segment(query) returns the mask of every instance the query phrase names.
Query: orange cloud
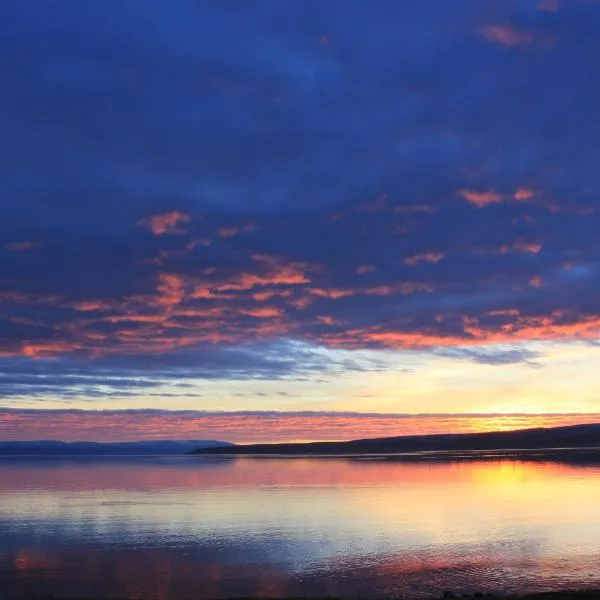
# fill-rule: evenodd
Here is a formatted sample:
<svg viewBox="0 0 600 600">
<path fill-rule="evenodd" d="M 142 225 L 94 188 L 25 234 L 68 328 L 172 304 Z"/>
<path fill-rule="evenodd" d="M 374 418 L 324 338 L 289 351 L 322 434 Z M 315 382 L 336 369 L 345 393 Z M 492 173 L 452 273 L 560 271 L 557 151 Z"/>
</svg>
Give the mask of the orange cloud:
<svg viewBox="0 0 600 600">
<path fill-rule="evenodd" d="M 441 252 L 427 252 L 407 257 L 404 261 L 405 264 L 413 266 L 418 264 L 424 262 L 435 264 L 442 260 L 445 256 L 445 254 Z"/>
<path fill-rule="evenodd" d="M 314 302 L 314 297 L 304 295 L 290 300 L 289 299 L 288 304 L 299 310 L 303 310 L 309 306 Z"/>
<path fill-rule="evenodd" d="M 115 314 L 84 320 L 71 321 L 56 326 L 56 332 L 62 332 L 63 338 L 51 341 L 28 341 L 0 347 L 0 357 L 21 355 L 33 358 L 43 358 L 84 351 L 94 357 L 113 354 L 144 354 L 165 352 L 199 344 L 238 343 L 243 339 L 257 340 L 287 335 L 301 327 L 301 321 L 294 318 L 293 311 L 284 322 L 285 311 L 278 307 L 238 307 L 234 304 L 223 303 L 214 305 L 188 306 L 189 298 L 182 292 L 181 278 L 168 276 L 160 278 L 155 294 L 126 299 L 121 306 L 114 306 Z M 572 315 L 568 312 L 556 310 L 545 316 L 522 316 L 517 308 L 491 310 L 483 316 L 469 315 L 462 317 L 460 330 L 448 335 L 436 327 L 421 326 L 411 331 L 410 319 L 397 321 L 395 325 L 354 328 L 319 334 L 313 340 L 331 347 L 358 348 L 373 344 L 391 348 L 427 348 L 437 346 L 474 346 L 492 343 L 538 340 L 597 339 L 600 331 L 600 315 Z M 286 300 L 288 305 L 301 309 L 313 302 L 315 296 L 300 296 Z M 343 325 L 334 315 L 316 315 L 315 320 L 326 325 Z M 103 323 L 119 324 L 118 330 L 110 332 L 98 332 L 96 326 Z M 398 288 L 368 288 L 361 293 L 386 294 Z M 257 320 L 251 323 L 240 318 L 248 316 Z M 487 323 L 485 317 L 495 317 Z"/>
<path fill-rule="evenodd" d="M 242 309 L 240 313 L 251 317 L 268 319 L 273 318 L 279 318 L 285 315 L 284 311 L 279 308 L 275 307 L 258 307 L 260 308 Z"/>
<path fill-rule="evenodd" d="M 156 302 L 161 305 L 170 306 L 176 305 L 181 303 L 184 297 L 184 281 L 181 276 L 172 274 L 160 274 L 159 277 L 160 283 L 158 287 L 159 296 Z"/>
<path fill-rule="evenodd" d="M 317 297 L 333 299 L 338 299 L 346 297 L 355 296 L 358 292 L 353 289 L 333 289 L 315 288 L 311 288 L 310 293 Z"/>
<path fill-rule="evenodd" d="M 528 188 L 520 187 L 512 194 L 503 195 L 493 190 L 481 191 L 466 189 L 461 189 L 458 193 L 462 198 L 480 208 L 493 204 L 504 202 L 512 202 L 510 201 L 535 203 L 534 200 L 536 192 Z"/>
<path fill-rule="evenodd" d="M 517 242 L 512 245 L 503 245 L 497 248 L 491 249 L 478 248 L 473 251 L 474 254 L 487 254 L 492 253 L 503 254 L 507 254 L 511 252 L 537 254 L 542 250 L 542 245 L 538 243 L 528 242 Z"/>
<path fill-rule="evenodd" d="M 112 323 L 130 322 L 145 323 L 164 323 L 166 318 L 164 314 L 126 314 L 122 315 L 118 315 L 106 317 L 106 321 Z"/>
<path fill-rule="evenodd" d="M 107 311 L 113 309 L 114 305 L 108 302 L 97 300 L 89 300 L 75 303 L 74 306 L 75 310 L 82 312 L 101 311 Z"/>
<path fill-rule="evenodd" d="M 68 341 L 56 341 L 54 342 L 26 342 L 22 344 L 20 354 L 27 357 L 34 358 L 50 357 L 62 354 L 70 353 L 83 347 L 79 343 Z"/>
<path fill-rule="evenodd" d="M 520 201 L 524 201 L 532 199 L 535 195 L 535 192 L 533 190 L 526 188 L 520 188 L 515 191 L 513 196 L 515 200 Z"/>
<path fill-rule="evenodd" d="M 540 252 L 542 248 L 542 244 L 534 243 L 518 242 L 514 245 L 514 249 L 519 252 L 527 253 L 536 254 Z"/>
<path fill-rule="evenodd" d="M 318 316 L 316 317 L 317 321 L 330 326 L 338 324 L 341 324 L 338 320 L 331 316 L 327 315 L 321 315 L 323 316 Z"/>
<path fill-rule="evenodd" d="M 230 299 L 234 298 L 234 294 L 228 294 L 216 291 L 214 288 L 207 287 L 206 284 L 195 286 L 190 295 L 190 299 L 205 300 Z"/>
<path fill-rule="evenodd" d="M 223 307 L 213 307 L 209 308 L 195 307 L 187 307 L 183 308 L 177 308 L 173 311 L 173 315 L 194 318 L 212 318 L 222 316 L 227 310 Z"/>
<path fill-rule="evenodd" d="M 416 282 L 403 282 L 398 284 L 361 288 L 349 288 L 345 289 L 327 288 L 309 288 L 310 293 L 317 297 L 333 299 L 338 299 L 360 295 L 375 296 L 388 296 L 396 293 L 405 294 L 410 294 L 418 292 L 429 292 L 433 289 L 431 284 Z"/>
<path fill-rule="evenodd" d="M 278 296 L 278 297 L 287 298 L 291 297 L 293 293 L 292 290 L 287 289 L 283 290 L 273 289 L 274 290 L 269 290 L 254 292 L 252 295 L 253 299 L 259 302 L 263 302 Z"/>
<path fill-rule="evenodd" d="M 214 288 L 219 291 L 240 291 L 249 290 L 255 287 L 274 285 L 297 285 L 311 282 L 303 273 L 293 267 L 283 267 L 271 274 L 265 275 L 244 274 L 229 283 L 220 284 Z"/>
<path fill-rule="evenodd" d="M 521 317 L 511 311 L 496 311 L 496 315 L 517 317 L 499 327 L 479 325 L 478 319 L 467 318 L 464 324 L 464 335 L 445 335 L 425 329 L 421 331 L 390 331 L 379 327 L 349 330 L 344 332 L 325 335 L 322 341 L 333 347 L 356 348 L 370 342 L 387 347 L 396 349 L 462 346 L 478 346 L 491 343 L 500 343 L 537 340 L 543 341 L 548 340 L 597 339 L 600 332 L 600 316 L 585 316 L 574 322 L 559 322 L 565 316 L 559 311 L 554 311 L 551 315 L 542 317 Z"/>
<path fill-rule="evenodd" d="M 305 272 L 311 266 L 301 263 L 294 262 L 287 264 L 283 264 L 280 258 L 264 255 L 255 255 L 252 257 L 255 261 L 265 263 L 269 266 L 270 271 L 264 275 L 258 274 L 243 273 L 227 281 L 211 287 L 218 292 L 237 291 L 243 291 L 250 290 L 256 287 L 283 286 L 295 286 L 312 282 Z"/>
<path fill-rule="evenodd" d="M 531 286 L 535 288 L 539 288 L 543 285 L 543 281 L 541 277 L 539 276 L 535 276 L 531 278 L 529 282 Z"/>
<path fill-rule="evenodd" d="M 459 194 L 466 200 L 479 208 L 487 206 L 491 204 L 498 203 L 503 201 L 503 197 L 499 194 L 493 191 L 480 192 L 466 189 L 460 190 Z"/>
<path fill-rule="evenodd" d="M 507 47 L 517 47 L 527 45 L 533 43 L 535 38 L 533 33 L 520 30 L 510 25 L 488 25 L 480 30 L 481 34 L 487 41 Z"/>
<path fill-rule="evenodd" d="M 174 210 L 164 214 L 154 215 L 148 218 L 139 220 L 137 224 L 150 230 L 154 235 L 158 236 L 171 233 L 183 233 L 183 230 L 179 228 L 179 226 L 190 222 L 191 218 L 189 215 L 177 210 Z"/>
</svg>

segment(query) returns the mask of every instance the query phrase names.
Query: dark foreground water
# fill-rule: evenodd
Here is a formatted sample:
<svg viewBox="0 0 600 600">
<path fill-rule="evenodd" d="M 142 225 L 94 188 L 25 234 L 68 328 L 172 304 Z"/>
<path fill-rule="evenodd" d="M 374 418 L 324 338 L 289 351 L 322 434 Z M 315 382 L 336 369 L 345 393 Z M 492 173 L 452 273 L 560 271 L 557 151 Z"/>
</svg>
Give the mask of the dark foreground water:
<svg viewBox="0 0 600 600">
<path fill-rule="evenodd" d="M 252 459 L 226 460 L 178 457 L 174 458 L 33 459 L 17 458 L 0 460 L 0 589 L 3 596 L 34 594 L 160 599 L 240 596 L 341 595 L 356 598 L 408 595 L 432 595 L 450 589 L 458 593 L 475 591 L 518 592 L 600 585 L 600 467 L 592 465 L 498 460 L 487 461 L 402 463 L 385 461 L 340 459 Z"/>
</svg>

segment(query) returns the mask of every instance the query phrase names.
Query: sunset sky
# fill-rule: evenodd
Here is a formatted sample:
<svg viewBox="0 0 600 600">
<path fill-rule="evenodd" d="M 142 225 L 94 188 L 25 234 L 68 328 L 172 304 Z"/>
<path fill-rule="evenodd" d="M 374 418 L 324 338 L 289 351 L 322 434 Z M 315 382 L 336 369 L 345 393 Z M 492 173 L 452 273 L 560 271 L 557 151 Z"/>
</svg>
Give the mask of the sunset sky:
<svg viewBox="0 0 600 600">
<path fill-rule="evenodd" d="M 465 431 L 599 420 L 600 366 L 600 82 L 596 74 L 600 46 L 600 3 L 595 0 L 338 0 L 182 0 L 10 1 L 0 3 L 0 126 L 2 132 L 0 218 L 0 439 L 119 439 L 167 437 L 240 441 L 333 439 L 432 431 Z M 523 416 L 549 413 L 560 415 L 535 420 Z"/>
</svg>

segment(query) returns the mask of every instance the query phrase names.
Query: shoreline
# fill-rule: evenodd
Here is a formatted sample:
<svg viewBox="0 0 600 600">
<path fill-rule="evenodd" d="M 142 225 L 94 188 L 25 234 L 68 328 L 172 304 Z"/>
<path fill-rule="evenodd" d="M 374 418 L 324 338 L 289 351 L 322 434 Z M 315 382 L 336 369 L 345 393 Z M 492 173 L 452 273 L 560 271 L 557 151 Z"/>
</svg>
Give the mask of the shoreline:
<svg viewBox="0 0 600 600">
<path fill-rule="evenodd" d="M 600 600 L 600 588 L 593 588 L 589 589 L 570 589 L 520 594 L 499 594 L 475 592 L 471 594 L 455 594 L 450 590 L 439 596 L 377 596 L 371 597 L 367 595 L 355 597 L 341 596 L 238 596 L 206 598 L 199 596 L 196 600 L 355 600 L 359 598 L 366 600 L 493 600 Z M 105 598 L 97 597 L 41 595 L 34 594 L 23 596 L 5 596 L 5 600 L 147 600 L 140 597 L 109 597 Z M 176 597 L 171 600 L 178 600 Z"/>
</svg>

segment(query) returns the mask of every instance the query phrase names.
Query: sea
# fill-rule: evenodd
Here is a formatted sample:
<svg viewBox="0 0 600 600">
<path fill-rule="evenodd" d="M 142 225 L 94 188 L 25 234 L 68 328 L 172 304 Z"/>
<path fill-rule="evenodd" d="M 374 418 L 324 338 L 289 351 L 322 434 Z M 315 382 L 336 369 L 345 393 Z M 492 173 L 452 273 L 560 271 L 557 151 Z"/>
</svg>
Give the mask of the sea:
<svg viewBox="0 0 600 600">
<path fill-rule="evenodd" d="M 474 455 L 448 459 L 423 454 L 404 461 L 393 457 L 362 457 L 228 458 L 195 456 L 139 457 L 13 457 L 0 459 L 0 595 L 4 598 L 117 598 L 163 600 L 246 597 L 324 597 L 368 598 L 429 597 L 443 594 L 510 593 L 600 587 L 600 461 L 584 459 L 504 456 L 500 453 L 486 456 Z"/>
</svg>

